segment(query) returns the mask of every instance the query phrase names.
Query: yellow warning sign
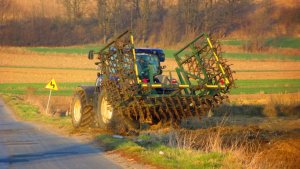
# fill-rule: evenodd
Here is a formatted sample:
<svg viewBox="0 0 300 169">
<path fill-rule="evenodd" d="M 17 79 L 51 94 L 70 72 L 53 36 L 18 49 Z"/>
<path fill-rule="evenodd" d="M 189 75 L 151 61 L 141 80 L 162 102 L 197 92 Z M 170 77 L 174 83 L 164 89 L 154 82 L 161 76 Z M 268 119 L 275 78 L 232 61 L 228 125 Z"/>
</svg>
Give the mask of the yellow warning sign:
<svg viewBox="0 0 300 169">
<path fill-rule="evenodd" d="M 54 79 L 53 79 L 44 87 L 51 90 L 58 90 L 58 88 Z"/>
</svg>

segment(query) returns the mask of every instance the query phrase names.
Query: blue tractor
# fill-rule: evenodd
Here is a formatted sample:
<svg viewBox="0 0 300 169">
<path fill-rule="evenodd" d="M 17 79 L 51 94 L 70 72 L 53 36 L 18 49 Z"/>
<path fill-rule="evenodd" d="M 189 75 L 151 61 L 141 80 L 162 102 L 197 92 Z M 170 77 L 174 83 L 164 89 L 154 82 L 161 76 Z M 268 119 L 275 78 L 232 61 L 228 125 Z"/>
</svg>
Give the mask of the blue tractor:
<svg viewBox="0 0 300 169">
<path fill-rule="evenodd" d="M 178 126 L 182 120 L 192 117 L 204 117 L 209 110 L 218 105 L 227 98 L 225 94 L 228 93 L 233 83 L 232 71 L 226 61 L 221 58 L 218 49 L 206 34 L 202 34 L 183 48 L 174 54 L 175 61 L 177 62 L 177 67 L 174 71 L 170 71 L 168 75 L 162 70 L 166 67 L 160 64 L 165 61 L 165 55 L 162 49 L 152 48 L 135 48 L 134 43 L 133 36 L 130 31 L 126 31 L 99 51 L 100 52 L 89 51 L 88 59 L 94 59 L 94 54 L 97 54 L 98 61 L 95 63 L 98 67 L 103 76 L 101 76 L 101 84 L 98 86 L 79 86 L 74 95 L 71 112 L 73 125 L 75 128 L 80 127 L 97 126 L 102 128 L 115 129 L 115 131 L 127 131 L 131 129 L 137 129 L 144 123 L 163 126 L 168 125 L 174 125 Z M 175 78 L 171 77 L 174 72 L 177 76 Z"/>
</svg>

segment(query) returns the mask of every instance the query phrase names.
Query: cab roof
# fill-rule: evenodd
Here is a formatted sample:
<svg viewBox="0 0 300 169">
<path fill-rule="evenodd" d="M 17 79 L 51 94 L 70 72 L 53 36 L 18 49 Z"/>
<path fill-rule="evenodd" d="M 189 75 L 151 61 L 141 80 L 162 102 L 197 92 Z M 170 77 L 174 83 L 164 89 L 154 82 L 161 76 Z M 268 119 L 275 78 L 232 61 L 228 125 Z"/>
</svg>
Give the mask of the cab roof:
<svg viewBox="0 0 300 169">
<path fill-rule="evenodd" d="M 136 48 L 135 51 L 137 53 L 144 53 L 149 54 L 156 55 L 158 56 L 160 61 L 163 62 L 165 61 L 165 55 L 163 50 L 158 48 Z"/>
</svg>

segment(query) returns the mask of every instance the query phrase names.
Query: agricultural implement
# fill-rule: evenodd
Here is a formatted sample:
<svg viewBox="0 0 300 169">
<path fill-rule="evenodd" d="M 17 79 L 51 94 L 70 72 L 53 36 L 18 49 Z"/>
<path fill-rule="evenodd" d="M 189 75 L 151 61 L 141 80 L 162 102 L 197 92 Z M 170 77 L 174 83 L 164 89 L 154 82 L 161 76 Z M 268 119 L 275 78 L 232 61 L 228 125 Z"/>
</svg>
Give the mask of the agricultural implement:
<svg viewBox="0 0 300 169">
<path fill-rule="evenodd" d="M 220 45 L 204 33 L 197 37 L 191 42 L 174 54 L 177 65 L 176 69 L 167 73 L 162 70 L 166 68 L 160 64 L 165 61 L 165 55 L 162 49 L 135 48 L 133 36 L 130 31 L 126 31 L 99 51 L 98 52 L 90 51 L 88 58 L 93 59 L 96 53 L 98 61 L 95 63 L 104 76 L 100 87 L 92 86 L 80 86 L 74 95 L 72 107 L 72 119 L 74 127 L 83 127 L 94 125 L 104 128 L 113 128 L 118 130 L 132 128 L 139 128 L 140 124 L 144 124 L 155 125 L 159 124 L 166 125 L 178 125 L 184 119 L 192 117 L 196 117 L 200 118 L 207 115 L 210 110 L 220 104 L 227 99 L 226 93 L 228 93 L 233 84 L 232 72 L 229 66 L 226 62 L 220 55 Z"/>
</svg>

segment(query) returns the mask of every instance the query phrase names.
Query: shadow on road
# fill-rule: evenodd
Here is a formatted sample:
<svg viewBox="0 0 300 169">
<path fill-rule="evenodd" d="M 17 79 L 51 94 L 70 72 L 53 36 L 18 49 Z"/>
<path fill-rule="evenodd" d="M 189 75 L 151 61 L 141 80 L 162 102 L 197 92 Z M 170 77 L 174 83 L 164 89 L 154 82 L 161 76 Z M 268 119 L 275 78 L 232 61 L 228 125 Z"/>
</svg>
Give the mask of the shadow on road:
<svg viewBox="0 0 300 169">
<path fill-rule="evenodd" d="M 16 155 L 12 155 L 6 158 L 0 158 L 0 163 L 7 163 L 11 164 L 18 163 L 22 163 L 40 160 L 57 159 L 64 157 L 65 158 L 72 158 L 76 156 L 84 157 L 83 156 L 83 155 L 90 156 L 88 155 L 101 153 L 101 150 L 94 148 L 89 144 L 75 144 L 73 145 L 47 151 L 38 152 L 32 153 L 25 153 Z"/>
</svg>

